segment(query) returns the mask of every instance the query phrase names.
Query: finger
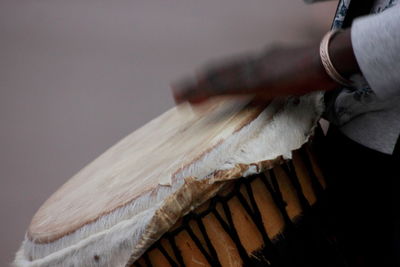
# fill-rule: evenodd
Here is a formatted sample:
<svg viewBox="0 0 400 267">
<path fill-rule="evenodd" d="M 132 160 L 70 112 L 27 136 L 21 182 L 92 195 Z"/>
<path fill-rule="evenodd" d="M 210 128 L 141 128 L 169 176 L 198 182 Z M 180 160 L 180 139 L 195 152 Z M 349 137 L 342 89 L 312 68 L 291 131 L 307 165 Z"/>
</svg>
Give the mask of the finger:
<svg viewBox="0 0 400 267">
<path fill-rule="evenodd" d="M 178 104 L 187 101 L 190 103 L 195 103 L 193 104 L 200 103 L 206 101 L 209 96 L 206 90 L 202 90 L 202 89 L 197 80 L 193 79 L 185 79 L 175 83 L 171 85 L 171 88 L 174 99 L 177 105 Z"/>
<path fill-rule="evenodd" d="M 252 93 L 262 78 L 260 74 L 260 66 L 259 62 L 256 58 L 247 56 L 248 57 L 235 58 L 218 65 L 209 65 L 205 70 L 198 73 L 197 78 L 200 87 L 209 95 L 224 95 L 228 94 L 232 95 Z"/>
<path fill-rule="evenodd" d="M 247 57 L 238 58 L 222 63 L 207 66 L 203 71 L 198 72 L 195 79 L 188 79 L 182 80 L 171 86 L 176 103 L 187 101 L 191 103 L 199 103 L 204 101 L 213 96 L 228 95 L 236 95 L 251 94 L 260 88 L 264 80 L 262 69 L 262 65 L 259 58 Z"/>
</svg>

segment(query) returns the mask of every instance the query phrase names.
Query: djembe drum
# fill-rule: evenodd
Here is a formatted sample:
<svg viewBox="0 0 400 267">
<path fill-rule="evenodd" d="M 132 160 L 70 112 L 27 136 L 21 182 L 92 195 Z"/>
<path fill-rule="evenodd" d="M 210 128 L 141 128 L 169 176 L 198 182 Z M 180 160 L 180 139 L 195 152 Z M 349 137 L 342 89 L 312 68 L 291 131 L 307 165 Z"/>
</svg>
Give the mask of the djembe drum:
<svg viewBox="0 0 400 267">
<path fill-rule="evenodd" d="M 333 244 L 324 228 L 317 206 L 323 201 L 326 184 L 309 141 L 322 109 L 321 94 L 274 101 L 264 108 L 252 107 L 227 100 L 211 102 L 203 112 L 197 113 L 187 108 L 175 107 L 131 134 L 115 145 L 69 180 L 45 202 L 32 219 L 24 241 L 15 259 L 16 266 L 324 266 L 316 258 L 337 258 Z"/>
</svg>

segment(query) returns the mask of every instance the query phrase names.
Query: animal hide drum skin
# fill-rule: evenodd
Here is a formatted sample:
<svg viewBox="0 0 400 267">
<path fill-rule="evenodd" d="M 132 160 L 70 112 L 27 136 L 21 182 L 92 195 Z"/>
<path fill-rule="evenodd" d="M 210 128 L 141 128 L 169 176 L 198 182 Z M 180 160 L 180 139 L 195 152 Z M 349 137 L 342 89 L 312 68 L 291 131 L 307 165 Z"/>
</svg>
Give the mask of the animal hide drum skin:
<svg viewBox="0 0 400 267">
<path fill-rule="evenodd" d="M 18 266 L 125 266 L 128 262 L 137 259 L 157 240 L 176 223 L 178 219 L 214 196 L 226 181 L 248 176 L 273 167 L 285 159 L 291 158 L 291 151 L 300 148 L 310 137 L 323 109 L 322 95 L 318 92 L 299 98 L 276 99 L 264 108 L 251 107 L 235 101 L 215 101 L 201 112 L 195 112 L 188 107 L 181 106 L 173 108 L 126 137 L 116 144 L 70 179 L 44 203 L 34 216 L 22 245 L 16 256 L 14 264 Z"/>
</svg>

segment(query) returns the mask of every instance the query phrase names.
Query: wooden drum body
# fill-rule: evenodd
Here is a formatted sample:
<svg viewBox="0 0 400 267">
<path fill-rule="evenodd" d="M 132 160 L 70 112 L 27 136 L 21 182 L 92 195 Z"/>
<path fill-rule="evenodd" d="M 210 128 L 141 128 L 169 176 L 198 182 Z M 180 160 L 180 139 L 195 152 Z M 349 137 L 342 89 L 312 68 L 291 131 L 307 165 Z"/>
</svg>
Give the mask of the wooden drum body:
<svg viewBox="0 0 400 267">
<path fill-rule="evenodd" d="M 321 266 L 321 259 L 315 256 L 316 251 L 323 249 L 315 246 L 330 246 L 329 250 L 333 255 L 328 260 L 332 261 L 332 257 L 341 257 L 332 252 L 333 246 L 323 230 L 323 222 L 316 221 L 316 201 L 323 201 L 326 184 L 318 165 L 310 145 L 306 144 L 300 149 L 293 151 L 293 159 L 285 161 L 273 168 L 246 178 L 240 178 L 227 184 L 217 195 L 179 220 L 177 224 L 161 238 L 138 260 L 130 266 Z M 314 237 L 307 236 L 312 230 Z M 321 229 L 310 229 L 316 227 Z"/>
<path fill-rule="evenodd" d="M 307 245 L 318 254 L 319 247 L 330 246 L 314 210 L 323 199 L 325 184 L 309 142 L 323 108 L 322 96 L 318 93 L 299 98 L 277 99 L 265 107 L 255 107 L 225 99 L 209 103 L 200 113 L 183 106 L 175 107 L 131 134 L 112 147 L 69 180 L 46 201 L 34 216 L 15 260 L 16 266 L 249 266 L 311 266 L 310 257 L 304 257 Z"/>
</svg>

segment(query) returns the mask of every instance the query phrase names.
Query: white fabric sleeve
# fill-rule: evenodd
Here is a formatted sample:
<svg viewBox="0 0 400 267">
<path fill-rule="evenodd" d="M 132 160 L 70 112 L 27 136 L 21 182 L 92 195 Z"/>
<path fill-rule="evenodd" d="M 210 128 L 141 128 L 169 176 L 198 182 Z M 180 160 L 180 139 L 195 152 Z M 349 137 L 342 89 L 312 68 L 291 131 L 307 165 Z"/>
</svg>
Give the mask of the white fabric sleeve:
<svg viewBox="0 0 400 267">
<path fill-rule="evenodd" d="M 391 97 L 400 95 L 400 4 L 399 4 L 380 13 L 359 18 L 354 21 L 351 30 L 351 39 L 355 55 L 363 75 L 371 88 L 380 99 L 386 99 Z"/>
</svg>

